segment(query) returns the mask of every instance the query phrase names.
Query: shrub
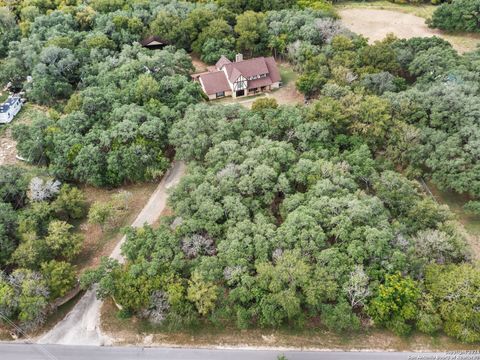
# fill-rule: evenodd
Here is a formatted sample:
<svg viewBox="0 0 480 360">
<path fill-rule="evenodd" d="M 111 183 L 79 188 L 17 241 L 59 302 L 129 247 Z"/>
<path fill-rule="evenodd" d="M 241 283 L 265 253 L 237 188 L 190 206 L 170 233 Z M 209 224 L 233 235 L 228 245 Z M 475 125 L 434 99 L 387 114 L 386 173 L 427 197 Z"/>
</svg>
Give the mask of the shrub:
<svg viewBox="0 0 480 360">
<path fill-rule="evenodd" d="M 437 28 L 448 31 L 457 31 L 480 32 L 480 0 L 454 0 L 450 3 L 442 4 L 434 13 L 428 23 L 430 27 Z"/>
</svg>

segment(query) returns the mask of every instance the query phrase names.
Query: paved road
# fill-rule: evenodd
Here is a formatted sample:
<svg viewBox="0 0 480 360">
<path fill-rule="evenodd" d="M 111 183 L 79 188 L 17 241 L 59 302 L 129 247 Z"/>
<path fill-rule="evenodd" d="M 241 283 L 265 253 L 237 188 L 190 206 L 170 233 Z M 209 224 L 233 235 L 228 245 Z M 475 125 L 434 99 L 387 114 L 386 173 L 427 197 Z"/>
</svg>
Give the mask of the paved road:
<svg viewBox="0 0 480 360">
<path fill-rule="evenodd" d="M 1 344 L 0 349 L 0 359 L 5 360 L 122 360 L 150 359 L 175 360 L 246 360 L 276 360 L 278 356 L 284 354 L 288 360 L 382 360 L 387 359 L 402 360 L 427 359 L 434 354 L 379 352 L 326 352 L 292 351 L 256 350 L 247 350 L 227 349 L 223 350 L 197 349 L 159 348 L 115 347 L 71 346 L 24 344 Z"/>
<path fill-rule="evenodd" d="M 73 309 L 69 312 L 65 318 L 61 321 L 50 331 L 38 339 L 38 343 L 43 344 L 86 345 L 107 345 L 112 343 L 111 339 L 103 335 L 100 330 L 100 308 L 102 302 L 96 299 L 94 289 L 86 292 Z M 152 224 L 157 221 L 165 207 L 168 196 L 167 190 L 178 183 L 185 172 L 185 164 L 182 162 L 176 162 L 165 177 L 162 180 L 148 202 L 131 225 L 134 227 L 142 227 L 145 223 Z M 125 242 L 125 237 L 123 237 L 110 256 L 122 262 L 123 258 L 121 255 L 121 245 Z M 0 351 L 0 360 L 4 359 Z"/>
</svg>

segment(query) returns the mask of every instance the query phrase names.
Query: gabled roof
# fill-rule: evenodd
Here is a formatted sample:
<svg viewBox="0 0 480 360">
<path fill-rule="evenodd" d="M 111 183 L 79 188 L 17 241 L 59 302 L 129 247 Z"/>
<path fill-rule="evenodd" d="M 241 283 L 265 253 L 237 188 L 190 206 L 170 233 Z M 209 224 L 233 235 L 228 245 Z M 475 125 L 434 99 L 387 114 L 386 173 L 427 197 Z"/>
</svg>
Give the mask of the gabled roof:
<svg viewBox="0 0 480 360">
<path fill-rule="evenodd" d="M 228 58 L 223 55 L 222 55 L 215 65 L 215 68 L 219 70 L 225 65 L 230 64 L 231 62 Z"/>
<path fill-rule="evenodd" d="M 255 58 L 238 62 L 232 63 L 225 65 L 225 68 L 227 72 L 228 77 L 231 82 L 234 82 L 238 76 L 237 72 L 234 72 L 235 68 L 239 72 L 245 77 L 248 78 L 257 75 L 268 74 L 268 68 L 264 57 Z M 232 79 L 235 74 L 236 78 Z"/>
<path fill-rule="evenodd" d="M 248 82 L 248 89 L 253 89 L 268 86 L 281 81 L 280 74 L 275 61 L 273 57 L 262 57 L 231 63 L 226 57 L 222 56 L 216 64 L 214 69 L 209 69 L 208 73 L 197 74 L 198 78 L 201 83 L 204 90 L 209 96 L 224 91 L 232 91 L 230 84 L 235 82 L 241 76 L 247 78 Z M 248 78 L 261 75 L 266 75 L 256 79 L 248 80 Z M 225 71 L 219 69 L 223 67 Z"/>
<path fill-rule="evenodd" d="M 224 72 L 221 71 L 214 72 L 203 74 L 198 77 L 203 87 L 206 94 L 210 95 L 215 94 L 220 92 L 229 91 L 231 90 Z"/>
<path fill-rule="evenodd" d="M 272 83 L 279 82 L 281 81 L 281 76 L 277 66 L 274 58 L 273 57 L 269 57 L 264 59 L 267 66 L 269 76 L 272 81 Z"/>
<path fill-rule="evenodd" d="M 235 82 L 242 74 L 237 68 L 233 68 L 231 71 L 230 76 L 229 74 L 229 79 L 231 83 Z"/>
<path fill-rule="evenodd" d="M 140 41 L 140 44 L 143 46 L 149 46 L 150 44 L 155 43 L 154 45 L 168 45 L 169 43 L 169 42 L 163 39 L 158 36 L 154 35 L 150 36 L 149 36 Z"/>
</svg>

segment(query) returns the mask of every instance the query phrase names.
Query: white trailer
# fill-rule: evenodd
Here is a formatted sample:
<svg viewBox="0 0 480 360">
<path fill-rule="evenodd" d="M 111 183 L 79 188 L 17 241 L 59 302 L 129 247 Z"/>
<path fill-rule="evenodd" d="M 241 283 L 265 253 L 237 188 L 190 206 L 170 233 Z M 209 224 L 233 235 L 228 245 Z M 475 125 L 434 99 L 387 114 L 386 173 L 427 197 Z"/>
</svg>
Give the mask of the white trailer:
<svg viewBox="0 0 480 360">
<path fill-rule="evenodd" d="M 4 103 L 0 105 L 0 123 L 6 124 L 11 122 L 16 114 L 20 111 L 21 108 L 23 103 L 20 97 L 21 96 L 13 95 L 8 98 Z"/>
</svg>

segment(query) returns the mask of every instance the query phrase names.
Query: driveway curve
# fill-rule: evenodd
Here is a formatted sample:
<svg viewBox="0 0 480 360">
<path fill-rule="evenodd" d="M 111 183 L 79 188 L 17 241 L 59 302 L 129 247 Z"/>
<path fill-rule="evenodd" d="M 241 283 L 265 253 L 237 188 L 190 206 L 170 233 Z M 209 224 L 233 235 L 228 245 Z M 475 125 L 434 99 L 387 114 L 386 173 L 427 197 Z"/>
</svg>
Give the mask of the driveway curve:
<svg viewBox="0 0 480 360">
<path fill-rule="evenodd" d="M 56 324 L 56 326 L 37 340 L 37 343 L 42 344 L 79 345 L 110 345 L 112 342 L 109 338 L 101 333 L 100 326 L 100 310 L 102 302 L 95 297 L 95 289 L 89 289 L 62 321 Z M 168 190 L 177 184 L 185 173 L 186 167 L 183 162 L 175 162 L 171 168 L 163 178 L 145 206 L 132 224 L 133 227 L 141 227 L 145 224 L 152 224 L 156 222 L 165 208 L 168 196 Z M 124 260 L 121 254 L 121 247 L 127 238 L 123 237 L 113 251 L 110 257 L 123 262 Z"/>
</svg>

